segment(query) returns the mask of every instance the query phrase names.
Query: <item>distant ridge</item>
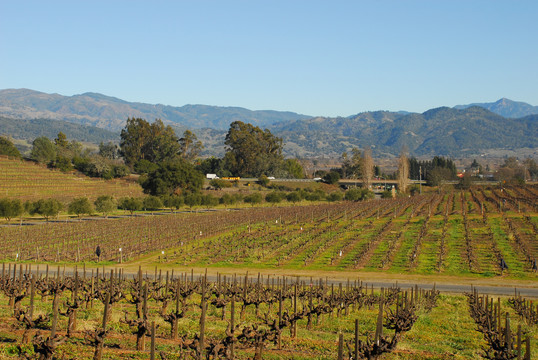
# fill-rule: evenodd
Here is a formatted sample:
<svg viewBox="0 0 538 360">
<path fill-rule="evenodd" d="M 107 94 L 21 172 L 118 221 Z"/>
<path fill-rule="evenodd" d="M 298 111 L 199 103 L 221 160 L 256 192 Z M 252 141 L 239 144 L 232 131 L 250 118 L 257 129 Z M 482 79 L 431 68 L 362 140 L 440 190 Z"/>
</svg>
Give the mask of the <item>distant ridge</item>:
<svg viewBox="0 0 538 360">
<path fill-rule="evenodd" d="M 530 115 L 538 114 L 538 106 L 533 106 L 527 103 L 514 101 L 506 98 L 502 98 L 497 101 L 490 103 L 475 103 L 467 105 L 458 105 L 453 108 L 458 109 L 463 109 L 468 108 L 474 106 L 478 106 L 486 109 L 492 112 L 508 118 L 518 118 Z"/>
<path fill-rule="evenodd" d="M 128 102 L 117 98 L 90 92 L 78 95 L 64 96 L 57 94 L 49 94 L 27 89 L 8 89 L 0 91 L 0 114 L 6 117 L 23 119 L 46 118 L 94 126 L 112 131 L 118 131 L 123 128 L 128 117 L 139 117 L 151 121 L 158 118 L 169 124 L 174 124 L 193 129 L 205 128 L 207 127 L 222 130 L 227 130 L 231 122 L 238 120 L 251 123 L 258 126 L 265 127 L 280 122 L 311 118 L 308 116 L 294 113 L 269 110 L 262 110 L 254 111 L 238 107 L 221 107 L 205 105 L 186 105 L 181 107 L 133 102 Z"/>
</svg>

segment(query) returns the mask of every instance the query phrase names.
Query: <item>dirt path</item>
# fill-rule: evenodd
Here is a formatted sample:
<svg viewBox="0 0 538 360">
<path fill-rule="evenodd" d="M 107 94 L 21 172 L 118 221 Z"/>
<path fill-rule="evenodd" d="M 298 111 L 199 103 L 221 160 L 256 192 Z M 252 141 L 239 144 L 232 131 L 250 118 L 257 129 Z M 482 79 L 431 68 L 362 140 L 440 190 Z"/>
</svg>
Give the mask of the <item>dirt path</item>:
<svg viewBox="0 0 538 360">
<path fill-rule="evenodd" d="M 515 288 L 521 296 L 532 298 L 538 298 L 538 282 L 533 280 L 522 280 L 502 278 L 478 278 L 447 276 L 395 274 L 378 272 L 348 271 L 305 271 L 285 269 L 224 268 L 197 268 L 177 266 L 170 264 L 155 265 L 152 258 L 148 258 L 131 263 L 105 266 L 99 267 L 101 273 L 109 274 L 110 270 L 121 269 L 127 277 L 134 277 L 140 266 L 143 272 L 151 277 L 160 272 L 164 277 L 167 272 L 174 272 L 174 276 L 183 273 L 193 274 L 194 278 L 201 276 L 207 271 L 209 281 L 216 281 L 218 274 L 230 277 L 235 275 L 242 278 L 247 274 L 251 280 L 256 281 L 259 273 L 262 279 L 281 277 L 288 277 L 292 282 L 296 280 L 315 283 L 324 282 L 337 285 L 341 283 L 345 286 L 348 282 L 362 281 L 363 285 L 376 288 L 396 286 L 406 289 L 417 286 L 424 289 L 430 289 L 434 286 L 443 293 L 452 294 L 460 294 L 471 291 L 471 287 L 476 287 L 479 292 L 491 295 L 512 296 Z M 65 270 L 66 276 L 73 273 L 74 267 L 66 266 Z M 51 265 L 49 272 L 57 272 L 57 266 Z M 86 266 L 87 273 L 98 268 Z M 40 264 L 40 274 L 45 271 L 45 265 Z M 32 270 L 36 271 L 36 265 L 32 265 Z M 78 271 L 83 271 L 79 266 Z M 60 271 L 64 271 L 63 265 Z"/>
</svg>

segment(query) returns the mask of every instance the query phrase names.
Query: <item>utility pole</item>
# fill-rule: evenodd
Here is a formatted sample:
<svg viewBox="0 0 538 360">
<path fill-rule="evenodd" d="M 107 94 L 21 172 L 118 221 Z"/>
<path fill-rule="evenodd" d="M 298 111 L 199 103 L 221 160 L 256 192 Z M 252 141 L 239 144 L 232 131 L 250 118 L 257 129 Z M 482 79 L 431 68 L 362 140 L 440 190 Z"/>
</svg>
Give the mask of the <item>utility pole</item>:
<svg viewBox="0 0 538 360">
<path fill-rule="evenodd" d="M 423 167 L 419 166 L 419 193 L 422 194 L 422 168 Z"/>
</svg>

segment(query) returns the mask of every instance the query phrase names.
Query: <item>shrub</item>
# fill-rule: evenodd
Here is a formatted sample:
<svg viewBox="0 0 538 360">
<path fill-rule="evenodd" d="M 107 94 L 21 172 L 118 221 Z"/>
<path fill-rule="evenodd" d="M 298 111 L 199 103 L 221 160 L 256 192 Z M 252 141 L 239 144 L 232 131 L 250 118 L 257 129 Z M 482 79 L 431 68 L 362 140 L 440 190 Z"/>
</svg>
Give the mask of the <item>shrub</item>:
<svg viewBox="0 0 538 360">
<path fill-rule="evenodd" d="M 47 164 L 54 160 L 56 157 L 56 147 L 47 137 L 43 136 L 37 138 L 33 141 L 33 145 L 30 156 L 33 159 L 40 163 Z"/>
<path fill-rule="evenodd" d="M 121 164 L 122 165 L 117 165 L 113 166 L 112 171 L 112 176 L 115 178 L 119 178 L 127 176 L 131 173 L 130 172 L 129 168 L 125 165 Z"/>
<path fill-rule="evenodd" d="M 318 189 L 313 192 L 309 192 L 305 194 L 304 198 L 309 201 L 318 201 L 323 200 L 326 196 L 326 194 L 321 190 Z"/>
<path fill-rule="evenodd" d="M 138 211 L 142 209 L 143 203 L 141 199 L 132 197 L 124 197 L 119 200 L 118 204 L 118 208 L 121 209 L 129 211 L 133 215 L 134 211 Z"/>
<path fill-rule="evenodd" d="M 134 171 L 138 174 L 147 174 L 152 172 L 158 169 L 158 165 L 150 161 L 143 159 L 138 161 L 134 164 Z"/>
<path fill-rule="evenodd" d="M 301 201 L 302 198 L 300 192 L 296 191 L 292 192 L 291 192 L 286 195 L 286 199 L 288 202 L 292 202 L 295 203 Z"/>
<path fill-rule="evenodd" d="M 266 175 L 261 175 L 258 179 L 258 184 L 264 187 L 266 187 L 268 186 L 270 181 Z"/>
<path fill-rule="evenodd" d="M 389 199 L 392 198 L 392 191 L 388 190 L 386 190 L 381 193 L 381 198 L 385 199 Z"/>
<path fill-rule="evenodd" d="M 113 197 L 108 195 L 102 195 L 97 198 L 94 203 L 96 211 L 102 213 L 105 217 L 106 218 L 110 212 L 114 211 L 117 207 L 116 203 Z"/>
<path fill-rule="evenodd" d="M 221 179 L 212 179 L 211 181 L 210 179 L 209 185 L 215 188 L 215 189 L 219 189 L 232 187 L 232 183 L 229 181 Z"/>
<path fill-rule="evenodd" d="M 327 201 L 331 202 L 340 201 L 344 198 L 343 197 L 342 193 L 338 192 L 333 192 L 328 195 L 327 196 Z"/>
<path fill-rule="evenodd" d="M 160 198 L 155 196 L 148 196 L 144 198 L 143 203 L 143 207 L 145 210 L 149 210 L 151 211 L 160 209 L 164 206 Z"/>
<path fill-rule="evenodd" d="M 68 172 L 72 170 L 73 168 L 71 161 L 69 158 L 62 156 L 58 156 L 53 164 L 53 166 L 63 172 Z"/>
<path fill-rule="evenodd" d="M 11 140 L 4 136 L 0 136 L 0 155 L 6 155 L 10 157 L 19 158 L 21 158 L 21 155 L 19 151 L 15 146 Z"/>
<path fill-rule="evenodd" d="M 285 198 L 285 194 L 281 192 L 275 191 L 268 193 L 265 197 L 265 201 L 274 204 L 279 203 Z"/>
<path fill-rule="evenodd" d="M 374 193 L 364 188 L 353 188 L 346 191 L 345 196 L 345 200 L 352 201 L 359 201 L 367 199 L 372 198 L 374 197 Z"/>
<path fill-rule="evenodd" d="M 323 176 L 323 181 L 329 184 L 336 184 L 340 179 L 340 174 L 334 171 L 331 171 Z"/>
<path fill-rule="evenodd" d="M 250 205 L 253 206 L 262 202 L 262 195 L 258 192 L 247 195 L 247 196 L 244 197 L 243 201 L 246 203 L 252 204 Z"/>
</svg>

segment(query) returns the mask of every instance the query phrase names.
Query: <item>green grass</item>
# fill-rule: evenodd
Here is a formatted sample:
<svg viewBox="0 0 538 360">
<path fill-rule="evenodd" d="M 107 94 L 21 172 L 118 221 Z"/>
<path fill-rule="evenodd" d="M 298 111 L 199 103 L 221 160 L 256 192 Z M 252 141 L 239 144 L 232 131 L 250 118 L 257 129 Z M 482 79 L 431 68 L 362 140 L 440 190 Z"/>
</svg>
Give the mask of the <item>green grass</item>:
<svg viewBox="0 0 538 360">
<path fill-rule="evenodd" d="M 423 245 L 418 257 L 416 272 L 420 274 L 432 274 L 437 273 L 437 264 L 440 248 L 440 238 L 442 234 L 442 229 L 444 221 L 441 217 L 437 216 L 431 218 L 429 222 L 429 228 L 422 241 Z"/>
<path fill-rule="evenodd" d="M 463 261 L 463 249 L 464 245 L 463 234 L 464 230 L 463 225 L 462 218 L 454 216 L 449 221 L 449 229 L 447 232 L 446 242 L 448 250 L 448 254 L 444 263 L 445 273 L 451 275 L 470 274 L 469 267 Z"/>
<path fill-rule="evenodd" d="M 507 273 L 515 277 L 525 277 L 525 267 L 524 258 L 522 258 L 520 253 L 515 249 L 513 241 L 510 241 L 505 230 L 502 226 L 502 218 L 498 217 L 488 217 L 488 224 L 499 249 L 501 252 L 505 261 L 509 267 Z"/>
</svg>

